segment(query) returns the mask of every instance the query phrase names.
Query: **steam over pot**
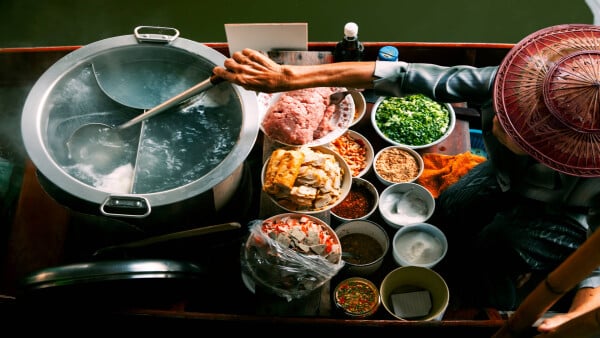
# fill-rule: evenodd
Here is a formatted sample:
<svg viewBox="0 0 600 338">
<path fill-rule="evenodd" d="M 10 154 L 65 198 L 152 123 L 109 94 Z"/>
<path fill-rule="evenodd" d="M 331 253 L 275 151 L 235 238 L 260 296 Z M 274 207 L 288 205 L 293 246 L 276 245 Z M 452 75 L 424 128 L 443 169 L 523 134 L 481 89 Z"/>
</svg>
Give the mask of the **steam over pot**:
<svg viewBox="0 0 600 338">
<path fill-rule="evenodd" d="M 140 26 L 132 34 L 105 39 L 79 48 L 56 62 L 35 83 L 26 100 L 23 111 L 21 125 L 26 151 L 37 168 L 43 187 L 61 203 L 79 210 L 146 224 L 154 224 L 173 219 L 178 214 L 189 213 L 193 225 L 213 221 L 244 187 L 248 170 L 245 162 L 254 145 L 259 131 L 256 94 L 235 85 L 222 83 L 174 108 L 129 128 L 122 136 L 126 144 L 115 160 L 102 167 L 92 168 L 72 160 L 65 143 L 75 129 L 88 123 L 120 124 L 207 78 L 215 65 L 222 64 L 226 57 L 217 51 L 202 44 L 179 37 L 179 32 L 172 28 Z"/>
</svg>

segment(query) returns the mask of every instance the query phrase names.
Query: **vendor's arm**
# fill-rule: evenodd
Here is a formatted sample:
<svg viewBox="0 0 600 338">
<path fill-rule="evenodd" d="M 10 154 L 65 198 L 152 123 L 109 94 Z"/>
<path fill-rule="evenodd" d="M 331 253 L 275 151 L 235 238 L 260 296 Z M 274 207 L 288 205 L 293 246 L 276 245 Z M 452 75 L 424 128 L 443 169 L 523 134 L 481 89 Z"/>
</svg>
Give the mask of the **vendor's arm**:
<svg viewBox="0 0 600 338">
<path fill-rule="evenodd" d="M 560 314 L 543 320 L 538 327 L 538 331 L 546 334 L 539 337 L 553 337 L 596 336 L 600 335 L 600 267 L 593 271 L 591 275 L 587 277 L 578 284 L 578 289 L 572 301 L 569 311 L 565 314 Z M 588 198 L 590 204 L 587 215 L 588 233 L 590 236 L 600 228 L 600 193 Z"/>
<path fill-rule="evenodd" d="M 478 68 L 469 66 L 457 66 L 447 67 L 430 64 L 380 61 L 343 62 L 313 65 L 280 65 L 270 59 L 264 54 L 251 49 L 245 49 L 235 53 L 225 61 L 223 67 L 216 66 L 213 71 L 215 75 L 250 90 L 265 92 L 278 92 L 313 87 L 324 87 L 329 86 L 355 88 L 374 88 L 378 95 L 400 96 L 413 93 L 422 93 L 443 102 L 485 101 L 490 99 L 497 67 Z"/>
<path fill-rule="evenodd" d="M 325 87 L 330 86 L 356 88 L 369 88 L 373 86 L 375 62 L 346 62 L 312 65 L 280 65 L 270 59 L 262 53 L 251 49 L 245 49 L 235 53 L 224 62 L 224 67 L 215 67 L 213 71 L 215 75 L 219 76 L 228 81 L 239 85 L 249 90 L 264 92 L 279 92 L 314 87 Z"/>
<path fill-rule="evenodd" d="M 582 288 L 578 290 L 574 298 L 568 313 L 557 315 L 543 320 L 537 330 L 543 334 L 538 337 L 551 337 L 555 338 L 562 337 L 590 337 L 597 336 L 600 331 L 600 297 L 600 287 L 594 288 Z"/>
</svg>

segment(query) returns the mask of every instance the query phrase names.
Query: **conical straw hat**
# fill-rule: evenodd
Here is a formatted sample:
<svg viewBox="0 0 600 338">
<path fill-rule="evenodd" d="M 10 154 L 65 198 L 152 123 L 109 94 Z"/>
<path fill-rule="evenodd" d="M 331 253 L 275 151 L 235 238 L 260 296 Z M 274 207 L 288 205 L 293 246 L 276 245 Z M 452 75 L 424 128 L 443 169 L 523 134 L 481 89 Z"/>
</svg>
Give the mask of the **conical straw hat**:
<svg viewBox="0 0 600 338">
<path fill-rule="evenodd" d="M 584 177 L 600 177 L 600 27 L 586 24 L 565 24 L 546 28 L 529 35 L 514 46 L 509 52 L 499 67 L 494 86 L 494 105 L 500 122 L 506 131 L 528 154 L 551 168 L 567 174 Z"/>
</svg>

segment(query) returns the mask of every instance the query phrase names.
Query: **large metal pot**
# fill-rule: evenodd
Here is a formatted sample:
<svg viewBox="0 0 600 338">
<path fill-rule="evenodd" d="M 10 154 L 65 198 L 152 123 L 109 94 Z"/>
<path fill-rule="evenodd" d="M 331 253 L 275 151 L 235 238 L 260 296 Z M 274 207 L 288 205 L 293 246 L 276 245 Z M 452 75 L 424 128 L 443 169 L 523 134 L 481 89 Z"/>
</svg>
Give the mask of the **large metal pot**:
<svg viewBox="0 0 600 338">
<path fill-rule="evenodd" d="M 79 48 L 56 62 L 35 83 L 26 100 L 23 111 L 21 128 L 27 153 L 36 166 L 46 189 L 60 202 L 85 212 L 95 212 L 107 216 L 150 224 L 171 220 L 178 214 L 193 211 L 194 226 L 203 223 L 199 216 L 208 223 L 216 221 L 211 215 L 219 214 L 243 187 L 246 160 L 255 143 L 259 129 L 256 94 L 229 83 L 222 83 L 181 105 L 127 129 L 128 146 L 118 161 L 101 170 L 77 163 L 69 156 L 66 142 L 76 129 L 85 124 L 95 122 L 118 125 L 142 113 L 141 107 L 152 107 L 207 78 L 215 65 L 222 64 L 226 57 L 212 48 L 180 37 L 177 29 L 141 26 L 135 29 L 134 34 L 109 38 Z"/>
</svg>

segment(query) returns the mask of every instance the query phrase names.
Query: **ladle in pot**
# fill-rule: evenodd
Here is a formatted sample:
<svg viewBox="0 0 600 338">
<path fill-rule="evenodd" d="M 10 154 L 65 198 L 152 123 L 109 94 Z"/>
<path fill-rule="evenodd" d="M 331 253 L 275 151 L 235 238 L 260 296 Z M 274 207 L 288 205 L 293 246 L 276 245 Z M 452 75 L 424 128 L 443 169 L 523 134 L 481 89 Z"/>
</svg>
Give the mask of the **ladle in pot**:
<svg viewBox="0 0 600 338">
<path fill-rule="evenodd" d="M 114 163 L 114 159 L 119 157 L 124 147 L 124 143 L 121 131 L 162 112 L 177 105 L 190 98 L 205 91 L 223 81 L 222 77 L 212 76 L 194 86 L 150 109 L 130 120 L 118 126 L 111 126 L 101 123 L 94 123 L 86 124 L 76 129 L 66 143 L 69 156 L 77 163 L 91 164 L 97 168 L 105 168 Z"/>
</svg>

